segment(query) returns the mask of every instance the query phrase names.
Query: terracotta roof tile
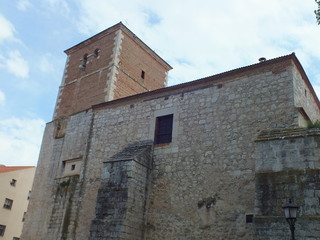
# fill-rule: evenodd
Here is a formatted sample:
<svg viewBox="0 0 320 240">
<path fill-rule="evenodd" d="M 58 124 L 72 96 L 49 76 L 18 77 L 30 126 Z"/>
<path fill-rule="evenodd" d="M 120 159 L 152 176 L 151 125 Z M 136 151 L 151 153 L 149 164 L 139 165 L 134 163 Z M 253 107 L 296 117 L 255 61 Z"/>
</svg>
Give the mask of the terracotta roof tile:
<svg viewBox="0 0 320 240">
<path fill-rule="evenodd" d="M 33 166 L 8 166 L 0 165 L 0 173 L 3 173 L 8 172 L 21 170 L 31 168 L 36 168 Z"/>
<path fill-rule="evenodd" d="M 149 98 L 156 97 L 157 93 L 159 95 L 168 94 L 172 91 L 180 91 L 182 92 L 188 89 L 190 90 L 195 89 L 200 86 L 204 86 L 207 84 L 212 84 L 218 82 L 225 81 L 228 79 L 237 79 L 237 77 L 242 76 L 251 72 L 258 69 L 268 69 L 268 66 L 276 64 L 275 65 L 287 62 L 289 64 L 295 64 L 300 73 L 302 77 L 309 89 L 319 109 L 320 109 L 320 102 L 301 64 L 295 55 L 295 53 L 291 53 L 291 54 L 260 62 L 250 65 L 243 67 L 238 68 L 218 74 L 196 80 L 168 87 L 162 88 L 147 92 L 145 92 L 130 96 L 98 104 L 92 106 L 93 109 L 98 109 L 102 107 L 110 106 L 115 104 L 119 104 L 126 101 L 130 101 L 131 102 L 139 98 Z"/>
</svg>

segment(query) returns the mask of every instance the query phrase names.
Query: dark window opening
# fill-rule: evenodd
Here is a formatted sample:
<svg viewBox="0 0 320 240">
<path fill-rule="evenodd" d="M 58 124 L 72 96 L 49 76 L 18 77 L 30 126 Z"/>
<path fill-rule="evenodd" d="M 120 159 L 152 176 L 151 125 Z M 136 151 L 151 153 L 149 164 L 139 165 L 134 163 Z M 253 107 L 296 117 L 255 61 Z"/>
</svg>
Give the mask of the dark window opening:
<svg viewBox="0 0 320 240">
<path fill-rule="evenodd" d="M 3 206 L 3 208 L 10 209 L 11 209 L 13 204 L 13 200 L 7 198 L 6 197 L 5 202 Z"/>
<path fill-rule="evenodd" d="M 246 223 L 253 223 L 253 214 L 247 214 L 246 217 Z"/>
<path fill-rule="evenodd" d="M 13 237 L 13 240 L 19 240 L 21 239 L 17 237 Z"/>
<path fill-rule="evenodd" d="M 4 236 L 5 231 L 6 227 L 5 225 L 0 225 L 0 236 Z"/>
<path fill-rule="evenodd" d="M 73 164 L 72 163 L 71 168 L 72 171 L 75 170 L 75 166 L 77 165 Z"/>
<path fill-rule="evenodd" d="M 99 55 L 100 50 L 99 49 L 95 49 L 94 54 L 95 57 L 97 58 Z"/>
<path fill-rule="evenodd" d="M 26 212 L 24 212 L 23 215 L 22 222 L 24 222 L 26 218 Z"/>
<path fill-rule="evenodd" d="M 155 144 L 168 143 L 170 143 L 172 140 L 173 119 L 173 114 L 172 114 L 164 116 L 159 117 L 158 116 L 156 120 L 155 139 Z"/>
<path fill-rule="evenodd" d="M 145 77 L 145 72 L 143 71 L 141 71 L 141 78 L 144 79 Z"/>
<path fill-rule="evenodd" d="M 17 180 L 16 179 L 12 179 L 10 183 L 11 186 L 16 186 L 16 182 Z"/>
<path fill-rule="evenodd" d="M 84 71 L 86 67 L 88 58 L 88 54 L 85 54 L 82 59 L 81 62 L 80 66 L 79 67 L 81 71 Z"/>
</svg>

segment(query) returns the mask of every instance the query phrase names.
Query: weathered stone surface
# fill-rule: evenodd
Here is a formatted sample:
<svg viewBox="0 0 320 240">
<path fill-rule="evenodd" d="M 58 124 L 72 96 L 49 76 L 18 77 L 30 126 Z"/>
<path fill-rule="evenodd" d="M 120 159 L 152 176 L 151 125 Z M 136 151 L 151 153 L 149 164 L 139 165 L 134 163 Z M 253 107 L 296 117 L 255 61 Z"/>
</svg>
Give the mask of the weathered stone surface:
<svg viewBox="0 0 320 240">
<path fill-rule="evenodd" d="M 147 190 L 149 178 L 150 168 L 152 164 L 152 142 L 140 142 L 131 144 L 105 162 L 102 171 L 101 182 L 101 186 L 98 192 L 96 207 L 96 218 L 91 222 L 90 235 L 90 239 L 143 239 L 145 222 L 144 215 L 147 199 Z"/>
<path fill-rule="evenodd" d="M 297 239 L 319 239 L 320 211 L 320 169 L 319 165 L 320 147 L 320 129 L 299 129 L 291 129 L 264 131 L 258 136 L 256 166 L 256 173 L 255 222 L 254 227 L 256 236 L 262 239 L 286 239 L 288 235 L 288 224 L 284 220 L 282 207 L 292 199 L 299 207 L 298 218 L 296 228 L 296 233 Z"/>
<path fill-rule="evenodd" d="M 292 193 L 294 197 L 298 196 L 296 191 L 301 190 L 304 201 L 302 209 L 306 213 L 298 223 L 299 237 L 308 239 L 319 237 L 316 200 L 318 196 L 319 150 L 318 132 L 307 131 L 306 135 L 300 137 L 305 120 L 320 120 L 319 103 L 295 55 L 289 55 L 192 82 L 102 103 L 93 88 L 87 91 L 78 89 L 83 102 L 74 102 L 66 89 L 66 95 L 58 100 L 57 106 L 65 106 L 55 110 L 63 116 L 67 115 L 57 132 L 59 118 L 48 124 L 45 133 L 30 206 L 30 214 L 22 235 L 24 240 L 61 239 L 184 239 L 240 239 L 247 240 L 264 235 L 271 239 L 282 239 L 275 234 L 284 238 L 284 219 L 280 219 L 280 209 L 286 193 Z M 161 144 L 153 144 L 157 117 L 173 114 L 172 142 Z M 73 179 L 73 185 L 60 202 L 58 186 L 71 177 L 68 168 L 68 177 L 64 175 L 65 167 L 81 163 L 81 169 Z M 132 92 L 131 85 L 113 84 L 104 89 L 110 96 L 118 92 Z M 122 71 L 114 74 L 123 80 L 131 76 Z M 246 223 L 247 216 L 255 215 L 253 223 Z M 140 72 L 133 63 L 132 72 L 135 76 Z M 134 62 L 133 55 L 120 61 Z M 122 46 L 129 49 L 133 41 Z M 69 60 L 69 64 L 75 64 L 76 60 Z M 79 113 L 86 105 L 88 109 Z M 295 182 L 287 188 L 285 184 Z M 305 226 L 310 219 L 312 225 Z M 88 86 L 93 83 L 88 79 Z M 271 225 L 273 230 L 267 230 Z"/>
</svg>

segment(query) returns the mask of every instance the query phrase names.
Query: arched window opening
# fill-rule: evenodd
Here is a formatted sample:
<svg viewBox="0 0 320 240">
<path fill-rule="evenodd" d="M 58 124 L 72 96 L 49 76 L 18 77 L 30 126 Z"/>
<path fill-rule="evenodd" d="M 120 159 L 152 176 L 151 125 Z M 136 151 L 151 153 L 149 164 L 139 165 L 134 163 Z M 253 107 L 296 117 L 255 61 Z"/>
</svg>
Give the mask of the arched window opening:
<svg viewBox="0 0 320 240">
<path fill-rule="evenodd" d="M 95 57 L 97 58 L 99 55 L 100 49 L 95 49 L 94 54 Z"/>
<path fill-rule="evenodd" d="M 82 59 L 81 62 L 80 66 L 79 67 L 81 71 L 84 71 L 85 70 L 88 58 L 88 54 L 85 54 Z"/>
</svg>

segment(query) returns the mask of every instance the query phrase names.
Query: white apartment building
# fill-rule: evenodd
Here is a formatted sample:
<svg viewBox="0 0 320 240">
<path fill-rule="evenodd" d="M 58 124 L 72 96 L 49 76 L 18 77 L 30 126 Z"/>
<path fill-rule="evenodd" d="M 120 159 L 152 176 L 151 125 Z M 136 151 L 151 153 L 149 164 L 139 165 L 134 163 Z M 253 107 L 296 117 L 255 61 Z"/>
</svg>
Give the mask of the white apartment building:
<svg viewBox="0 0 320 240">
<path fill-rule="evenodd" d="M 0 240 L 19 240 L 20 238 L 29 201 L 30 194 L 36 168 L 32 166 L 8 166 L 0 165 Z"/>
</svg>

